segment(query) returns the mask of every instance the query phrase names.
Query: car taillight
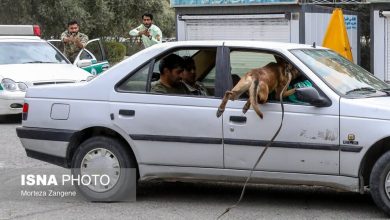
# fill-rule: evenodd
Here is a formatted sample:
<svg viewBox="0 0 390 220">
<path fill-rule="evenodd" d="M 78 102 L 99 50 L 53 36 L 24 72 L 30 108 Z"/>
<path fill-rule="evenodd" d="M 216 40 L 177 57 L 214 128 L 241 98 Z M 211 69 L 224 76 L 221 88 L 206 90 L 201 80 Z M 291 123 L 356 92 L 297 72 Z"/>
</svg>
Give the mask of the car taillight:
<svg viewBox="0 0 390 220">
<path fill-rule="evenodd" d="M 37 25 L 33 25 L 33 32 L 35 36 L 39 36 L 40 38 L 41 34 L 41 31 L 39 26 Z"/>
<path fill-rule="evenodd" d="M 27 120 L 29 107 L 28 103 L 24 103 L 23 105 L 22 114 L 22 120 Z"/>
</svg>

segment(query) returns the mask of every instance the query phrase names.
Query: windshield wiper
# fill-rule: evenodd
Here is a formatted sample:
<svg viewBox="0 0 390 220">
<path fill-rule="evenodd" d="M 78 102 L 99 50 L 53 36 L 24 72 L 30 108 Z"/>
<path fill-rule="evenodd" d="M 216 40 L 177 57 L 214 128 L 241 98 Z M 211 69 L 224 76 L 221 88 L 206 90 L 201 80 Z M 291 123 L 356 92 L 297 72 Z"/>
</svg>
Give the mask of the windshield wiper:
<svg viewBox="0 0 390 220">
<path fill-rule="evenodd" d="M 58 63 L 56 62 L 42 61 L 31 61 L 29 62 L 24 62 L 24 64 L 31 63 Z"/>
<path fill-rule="evenodd" d="M 360 88 L 356 88 L 346 92 L 345 95 L 347 95 L 354 92 L 364 91 L 371 92 L 376 92 L 377 90 L 371 87 L 362 87 Z"/>
</svg>

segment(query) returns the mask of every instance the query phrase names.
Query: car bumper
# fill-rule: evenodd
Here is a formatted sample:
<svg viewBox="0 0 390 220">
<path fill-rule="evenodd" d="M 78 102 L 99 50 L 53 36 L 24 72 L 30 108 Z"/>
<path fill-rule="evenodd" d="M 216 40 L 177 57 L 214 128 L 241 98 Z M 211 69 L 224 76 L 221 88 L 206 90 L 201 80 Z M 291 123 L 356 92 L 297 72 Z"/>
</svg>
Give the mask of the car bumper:
<svg viewBox="0 0 390 220">
<path fill-rule="evenodd" d="M 24 102 L 25 92 L 16 92 L 0 91 L 0 115 L 14 114 L 18 114 L 22 112 L 22 107 Z"/>
<path fill-rule="evenodd" d="M 71 138 L 77 131 L 54 129 L 38 128 L 18 127 L 16 129 L 17 135 L 26 151 L 27 156 L 47 162 L 64 167 L 68 167 L 68 148 Z"/>
</svg>

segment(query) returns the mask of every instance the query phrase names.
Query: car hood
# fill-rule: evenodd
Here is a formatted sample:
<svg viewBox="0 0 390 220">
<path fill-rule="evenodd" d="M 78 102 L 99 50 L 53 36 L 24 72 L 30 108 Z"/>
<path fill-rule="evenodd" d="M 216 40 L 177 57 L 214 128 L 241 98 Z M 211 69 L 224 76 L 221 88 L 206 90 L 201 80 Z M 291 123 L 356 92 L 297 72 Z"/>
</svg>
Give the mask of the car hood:
<svg viewBox="0 0 390 220">
<path fill-rule="evenodd" d="M 0 65 L 0 80 L 3 78 L 7 78 L 11 79 L 16 82 L 25 82 L 29 84 L 37 82 L 63 82 L 67 81 L 72 82 L 77 81 L 84 80 L 92 74 L 71 64 L 12 64 L 10 65 Z"/>
<path fill-rule="evenodd" d="M 341 98 L 340 103 L 340 115 L 348 117 L 357 117 L 370 118 L 390 120 L 390 96 L 386 96 L 382 97 L 373 97 L 367 98 L 349 99 Z"/>
</svg>

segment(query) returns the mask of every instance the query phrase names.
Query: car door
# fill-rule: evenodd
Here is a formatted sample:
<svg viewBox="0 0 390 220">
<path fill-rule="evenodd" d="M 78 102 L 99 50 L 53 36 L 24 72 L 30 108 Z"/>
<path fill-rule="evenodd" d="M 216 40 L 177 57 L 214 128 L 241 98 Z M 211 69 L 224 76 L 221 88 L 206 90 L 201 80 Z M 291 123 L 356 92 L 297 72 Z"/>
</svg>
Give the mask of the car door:
<svg viewBox="0 0 390 220">
<path fill-rule="evenodd" d="M 84 49 L 80 52 L 76 58 L 74 63 L 80 67 L 94 75 L 97 75 L 103 72 L 109 68 L 109 63 L 107 59 L 105 54 L 103 45 L 99 38 L 95 39 L 89 40 L 87 44 Z M 79 66 L 79 63 L 83 63 L 83 61 L 91 61 L 91 64 L 86 66 Z"/>
<path fill-rule="evenodd" d="M 339 99 L 331 99 L 332 104 L 327 107 L 315 107 L 305 103 L 294 103 L 285 101 L 284 108 L 284 119 L 281 131 L 255 170 L 275 172 L 319 174 L 339 174 Z M 242 114 L 242 109 L 248 97 L 242 97 L 238 100 L 229 102 L 223 115 L 224 155 L 225 168 L 234 169 L 252 169 L 256 161 L 264 147 L 277 131 L 282 118 L 281 106 L 279 102 L 270 100 L 259 106 L 265 117 L 261 120 L 251 108 L 246 114 Z M 276 62 L 274 52 L 253 50 L 248 51 L 238 48 L 231 48 L 229 54 L 231 74 L 241 76 L 252 68 L 259 68 L 270 62 Z M 314 87 L 316 85 L 311 81 Z"/>
<path fill-rule="evenodd" d="M 192 48 L 178 49 L 168 53 L 174 53 L 181 56 L 185 55 L 195 57 L 206 50 L 211 52 L 196 58 L 197 65 L 202 65 L 211 59 L 215 61 L 206 63 L 207 67 L 202 68 L 204 73 L 198 80 L 206 79 L 211 92 L 210 96 L 197 96 L 173 94 L 160 94 L 150 92 L 151 85 L 159 81 L 159 63 L 162 57 L 166 56 L 166 53 L 153 59 L 131 72 L 127 77 L 117 84 L 117 88 L 111 95 L 111 111 L 115 113 L 113 123 L 125 131 L 133 141 L 133 146 L 138 153 L 138 162 L 141 166 L 146 165 L 215 168 L 223 168 L 222 123 L 222 119 L 215 116 L 215 111 L 220 100 L 215 97 L 215 80 L 211 83 L 210 78 L 215 79 L 216 75 L 215 59 L 217 47 L 208 48 Z"/>
<path fill-rule="evenodd" d="M 108 69 L 110 65 L 106 57 L 103 45 L 100 39 L 96 38 L 88 41 L 86 47 L 80 51 L 73 64 L 89 72 L 94 75 L 97 75 Z M 62 52 L 64 51 L 64 45 L 62 41 L 57 39 L 47 40 L 49 42 Z"/>
</svg>

